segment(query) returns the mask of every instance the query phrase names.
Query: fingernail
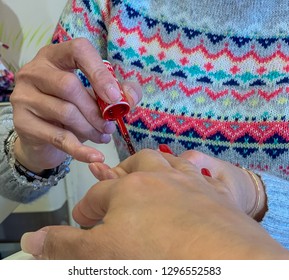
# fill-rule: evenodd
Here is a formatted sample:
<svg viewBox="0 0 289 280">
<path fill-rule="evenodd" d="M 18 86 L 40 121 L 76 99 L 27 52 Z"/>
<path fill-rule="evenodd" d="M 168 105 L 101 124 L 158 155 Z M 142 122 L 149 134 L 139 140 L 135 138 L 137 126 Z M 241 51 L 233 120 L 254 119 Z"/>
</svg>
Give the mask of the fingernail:
<svg viewBox="0 0 289 280">
<path fill-rule="evenodd" d="M 21 241 L 20 242 L 21 248 L 24 252 L 35 256 L 39 256 L 42 255 L 44 242 L 47 234 L 47 232 L 43 230 L 39 230 L 35 232 L 30 232 L 26 233 L 21 237 Z"/>
<path fill-rule="evenodd" d="M 115 123 L 111 121 L 107 121 L 106 123 L 105 121 L 104 128 L 104 133 L 107 134 L 111 134 L 115 131 L 116 127 Z"/>
<path fill-rule="evenodd" d="M 134 105 L 135 105 L 139 102 L 139 98 L 137 94 L 133 88 L 132 87 L 124 86 L 123 87 L 123 91 L 130 96 L 133 101 Z"/>
<path fill-rule="evenodd" d="M 99 164 L 95 163 L 90 163 L 89 166 L 90 171 L 91 171 L 96 178 L 101 181 L 104 180 L 111 179 L 115 179 L 119 178 L 117 174 L 112 170 L 110 169 L 106 169 L 100 166 Z"/>
<path fill-rule="evenodd" d="M 122 96 L 121 95 L 120 90 L 113 85 L 107 85 L 105 89 L 105 93 L 110 101 L 111 103 L 115 103 L 121 100 Z"/>
<path fill-rule="evenodd" d="M 105 160 L 103 155 L 99 154 L 91 154 L 88 156 L 88 160 L 90 163 L 95 162 L 104 162 L 104 160 Z"/>
<path fill-rule="evenodd" d="M 164 153 L 166 153 L 173 154 L 172 150 L 170 148 L 167 144 L 160 144 L 159 146 L 159 150 Z"/>
<path fill-rule="evenodd" d="M 212 177 L 211 172 L 206 168 L 202 168 L 201 170 L 201 174 L 205 176 Z"/>
<path fill-rule="evenodd" d="M 111 139 L 111 136 L 108 134 L 102 134 L 100 137 L 100 141 L 103 143 L 109 143 Z"/>
</svg>

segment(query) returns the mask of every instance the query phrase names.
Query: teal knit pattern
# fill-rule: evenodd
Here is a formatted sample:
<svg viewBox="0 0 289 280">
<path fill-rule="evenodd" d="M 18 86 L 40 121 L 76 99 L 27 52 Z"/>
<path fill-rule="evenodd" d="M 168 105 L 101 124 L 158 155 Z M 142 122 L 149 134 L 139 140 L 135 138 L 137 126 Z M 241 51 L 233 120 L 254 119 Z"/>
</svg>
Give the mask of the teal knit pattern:
<svg viewBox="0 0 289 280">
<path fill-rule="evenodd" d="M 137 151 L 143 148 L 157 148 L 160 143 L 168 143 L 176 155 L 188 149 L 195 149 L 253 170 L 265 171 L 284 178 L 288 178 L 289 170 L 289 133 L 288 121 L 289 115 L 288 104 L 289 82 L 289 26 L 286 1 L 242 1 L 242 5 L 234 1 L 216 0 L 212 9 L 212 1 L 183 1 L 168 5 L 168 1 L 134 1 L 126 0 L 98 1 L 88 0 L 84 1 L 70 0 L 62 15 L 54 35 L 53 42 L 58 43 L 78 37 L 87 37 L 99 51 L 102 57 L 111 62 L 120 81 L 135 80 L 141 84 L 144 96 L 140 104 L 124 118 Z M 129 155 L 118 132 L 114 137 L 121 160 Z M 83 74 L 78 74 L 87 87 L 89 83 Z"/>
</svg>

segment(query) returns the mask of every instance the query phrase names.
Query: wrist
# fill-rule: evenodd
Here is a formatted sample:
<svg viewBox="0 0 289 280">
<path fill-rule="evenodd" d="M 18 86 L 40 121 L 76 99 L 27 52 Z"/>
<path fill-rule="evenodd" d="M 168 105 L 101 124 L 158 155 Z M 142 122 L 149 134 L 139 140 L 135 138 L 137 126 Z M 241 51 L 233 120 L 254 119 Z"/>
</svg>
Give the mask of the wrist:
<svg viewBox="0 0 289 280">
<path fill-rule="evenodd" d="M 253 172 L 247 169 L 242 167 L 242 168 L 250 179 L 251 185 L 250 185 L 252 190 L 253 189 L 252 193 L 252 197 L 251 201 L 252 201 L 251 205 L 247 210 L 246 212 L 249 216 L 258 221 L 261 221 L 267 209 L 267 202 L 264 184 L 259 176 Z"/>
<path fill-rule="evenodd" d="M 30 187 L 33 187 L 34 190 L 46 188 L 49 188 L 58 184 L 58 181 L 65 177 L 66 174 L 70 171 L 69 167 L 72 157 L 67 155 L 65 160 L 61 164 L 55 168 L 42 170 L 44 171 L 39 174 L 37 174 L 31 170 L 21 164 L 15 156 L 15 146 L 18 136 L 16 132 L 13 130 L 5 141 L 5 148 L 4 150 L 7 157 L 8 164 L 11 168 L 14 179 L 16 181 L 20 184 Z"/>
<path fill-rule="evenodd" d="M 32 156 L 30 152 L 29 154 L 31 155 L 28 157 L 26 156 L 22 147 L 20 139 L 17 137 L 14 143 L 14 158 L 23 166 L 32 172 L 33 172 L 36 174 L 41 174 L 44 170 L 44 168 L 41 168 L 39 165 L 33 164 L 33 154 Z"/>
<path fill-rule="evenodd" d="M 256 210 L 253 218 L 257 221 L 261 221 L 263 218 L 267 210 L 267 198 L 265 188 L 265 186 L 260 176 L 254 173 L 254 174 L 256 177 L 257 182 L 258 182 L 260 187 L 260 191 L 259 195 L 260 197 L 260 201 L 259 205 Z"/>
</svg>

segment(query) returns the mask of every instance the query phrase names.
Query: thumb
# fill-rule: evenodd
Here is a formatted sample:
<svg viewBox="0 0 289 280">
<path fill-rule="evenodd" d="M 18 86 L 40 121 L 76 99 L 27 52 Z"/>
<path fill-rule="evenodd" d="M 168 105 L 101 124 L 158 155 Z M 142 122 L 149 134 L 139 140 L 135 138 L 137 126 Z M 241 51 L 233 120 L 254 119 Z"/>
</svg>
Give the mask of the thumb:
<svg viewBox="0 0 289 280">
<path fill-rule="evenodd" d="M 93 243 L 90 240 L 90 235 L 88 230 L 84 230 L 76 228 L 69 226 L 49 226 L 41 229 L 35 232 L 28 232 L 23 235 L 20 242 L 22 250 L 26 253 L 33 255 L 35 258 L 40 259 L 88 259 L 87 252 L 90 251 Z"/>
</svg>

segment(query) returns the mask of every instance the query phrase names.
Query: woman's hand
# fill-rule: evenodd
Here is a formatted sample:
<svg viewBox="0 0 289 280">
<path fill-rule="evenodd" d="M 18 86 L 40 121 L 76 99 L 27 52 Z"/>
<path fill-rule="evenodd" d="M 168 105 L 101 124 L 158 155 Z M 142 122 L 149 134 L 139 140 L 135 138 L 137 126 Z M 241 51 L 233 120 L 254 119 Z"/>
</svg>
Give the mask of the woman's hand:
<svg viewBox="0 0 289 280">
<path fill-rule="evenodd" d="M 242 211 L 257 220 L 261 220 L 264 215 L 267 208 L 266 205 L 266 197 L 263 183 L 257 175 L 250 175 L 249 172 L 230 163 L 194 150 L 189 150 L 180 155 L 180 157 L 187 159 L 200 170 L 203 168 L 210 170 L 212 178 L 216 179 L 222 182 L 225 187 L 231 194 L 236 206 Z M 258 199 L 260 200 L 258 205 Z"/>
<path fill-rule="evenodd" d="M 205 176 L 206 180 L 211 183 L 218 192 L 226 194 L 240 210 L 258 220 L 262 218 L 266 210 L 266 197 L 263 184 L 259 178 L 255 175 L 256 182 L 254 180 L 247 171 L 229 163 L 194 150 L 189 150 L 178 156 L 185 159 L 193 164 L 200 174 L 202 169 L 205 168 L 210 172 L 211 177 Z M 114 168 L 111 168 L 105 164 L 95 163 L 91 163 L 89 166 L 91 171 L 95 177 L 101 180 L 117 178 L 128 174 L 123 168 L 123 163 L 122 163 Z M 260 201 L 257 209 L 255 209 L 256 203 L 258 199 L 260 195 Z M 259 184 L 259 190 L 255 184 Z"/>
<path fill-rule="evenodd" d="M 151 150 L 143 150 L 128 158 L 112 171 L 116 179 L 101 180 L 89 190 L 85 196 L 75 207 L 73 211 L 74 218 L 80 225 L 91 228 L 86 230 L 63 226 L 47 227 L 33 233 L 27 233 L 22 238 L 21 244 L 24 251 L 32 254 L 41 259 L 277 259 L 288 258 L 288 252 L 269 236 L 258 223 L 244 214 L 234 205 L 221 181 L 212 178 L 208 181 L 193 164 L 183 158 L 161 153 Z"/>
<path fill-rule="evenodd" d="M 85 39 L 75 39 L 70 41 L 42 48 L 33 60 L 22 68 L 16 75 L 16 86 L 11 96 L 11 101 L 14 112 L 14 125 L 19 137 L 15 144 L 15 153 L 18 161 L 32 171 L 36 172 L 55 167 L 63 161 L 66 153 L 72 155 L 75 159 L 85 162 L 102 162 L 105 158 L 100 151 L 82 144 L 85 140 L 90 140 L 96 143 L 106 143 L 110 141 L 110 135 L 115 129 L 115 124 L 101 118 L 98 106 L 95 101 L 94 93 L 85 88 L 74 72 L 75 69 L 80 69 L 88 79 L 95 93 L 107 103 L 116 103 L 120 98 L 120 93 L 116 81 L 103 63 L 101 58 L 95 48 Z M 141 89 L 136 83 L 124 83 L 122 86 L 132 107 L 136 105 L 141 98 Z"/>
</svg>

